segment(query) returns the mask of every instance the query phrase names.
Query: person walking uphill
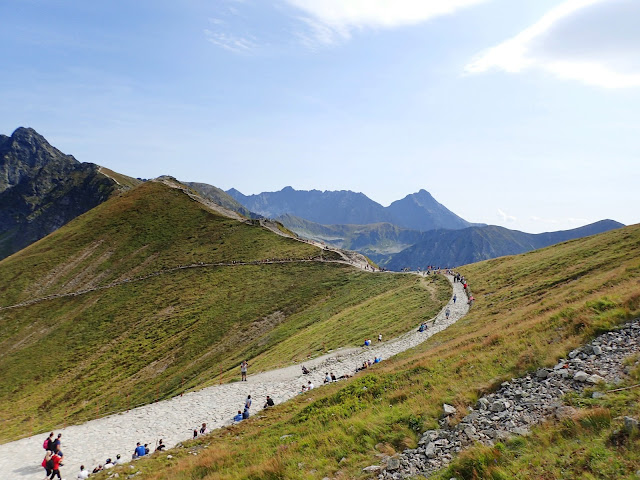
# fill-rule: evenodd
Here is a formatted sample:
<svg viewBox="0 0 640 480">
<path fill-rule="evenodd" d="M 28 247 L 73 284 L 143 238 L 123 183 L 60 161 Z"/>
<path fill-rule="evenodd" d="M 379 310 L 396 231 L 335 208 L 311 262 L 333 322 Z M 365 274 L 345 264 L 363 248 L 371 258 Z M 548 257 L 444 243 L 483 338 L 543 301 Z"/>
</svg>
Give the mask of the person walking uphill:
<svg viewBox="0 0 640 480">
<path fill-rule="evenodd" d="M 240 366 L 241 370 L 241 381 L 247 381 L 247 375 L 248 363 L 245 359 L 241 364 Z"/>
</svg>

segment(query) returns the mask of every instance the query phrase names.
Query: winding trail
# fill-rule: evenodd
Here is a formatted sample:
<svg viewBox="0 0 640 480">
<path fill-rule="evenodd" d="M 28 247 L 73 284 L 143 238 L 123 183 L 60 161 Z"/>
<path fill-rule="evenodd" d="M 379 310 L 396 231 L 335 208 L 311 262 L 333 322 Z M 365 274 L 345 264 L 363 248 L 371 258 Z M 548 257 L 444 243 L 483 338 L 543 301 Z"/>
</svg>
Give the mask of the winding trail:
<svg viewBox="0 0 640 480">
<path fill-rule="evenodd" d="M 251 411 L 252 415 L 261 409 L 267 393 L 279 404 L 297 395 L 302 384 L 310 380 L 318 387 L 323 384 L 324 372 L 332 372 L 338 377 L 345 374 L 351 375 L 364 362 L 378 356 L 384 360 L 419 344 L 462 318 L 467 312 L 466 296 L 460 283 L 455 283 L 448 277 L 459 300 L 454 304 L 452 299 L 432 321 L 427 331 L 422 333 L 412 330 L 392 340 L 374 344 L 369 347 L 342 349 L 304 363 L 313 373 L 302 376 L 300 366 L 296 365 L 248 376 L 248 381 L 225 384 L 207 388 L 117 414 L 58 430 L 62 434 L 64 458 L 63 479 L 75 478 L 81 464 L 91 469 L 109 457 L 114 458 L 119 452 L 123 459 L 129 459 L 137 442 L 148 443 L 153 451 L 157 439 L 162 438 L 168 447 L 191 438 L 193 430 L 204 422 L 211 428 L 218 428 L 228 424 L 233 416 L 243 405 L 248 393 L 254 399 Z M 0 445 L 0 469 L 7 478 L 25 480 L 41 480 L 43 473 L 40 463 L 44 454 L 42 447 L 46 432 L 38 435 Z M 448 306 L 450 310 L 450 317 L 445 319 L 445 311 Z"/>
</svg>

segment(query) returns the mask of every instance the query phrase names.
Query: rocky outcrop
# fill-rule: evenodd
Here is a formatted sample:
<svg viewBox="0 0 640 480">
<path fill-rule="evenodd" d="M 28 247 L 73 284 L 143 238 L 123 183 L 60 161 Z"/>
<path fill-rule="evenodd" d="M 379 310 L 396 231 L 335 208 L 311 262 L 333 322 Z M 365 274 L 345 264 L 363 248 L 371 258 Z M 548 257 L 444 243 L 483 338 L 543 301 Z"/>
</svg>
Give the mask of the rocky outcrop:
<svg viewBox="0 0 640 480">
<path fill-rule="evenodd" d="M 474 408 L 469 408 L 469 413 L 458 424 L 450 425 L 455 408 L 445 403 L 439 429 L 423 432 L 418 448 L 406 450 L 378 475 L 379 480 L 412 478 L 417 475 L 427 476 L 447 465 L 457 453 L 476 442 L 490 445 L 514 435 L 527 435 L 531 426 L 537 424 L 550 417 L 562 418 L 573 414 L 573 408 L 563 405 L 562 398 L 566 393 L 582 391 L 586 386 L 605 381 L 613 383 L 621 382 L 629 372 L 629 367 L 623 366 L 623 359 L 640 353 L 640 318 L 618 330 L 603 334 L 587 345 L 570 353 L 566 359 L 562 359 L 552 368 L 543 368 L 532 374 L 503 383 L 498 391 L 480 398 Z M 625 422 L 625 429 L 637 428 L 637 421 L 629 417 Z M 602 395 L 599 391 L 593 394 Z"/>
<path fill-rule="evenodd" d="M 69 221 L 101 203 L 123 188 L 113 179 L 99 172 L 99 166 L 91 163 L 81 163 L 72 156 L 64 154 L 52 146 L 34 130 L 29 128 L 19 128 L 9 137 L 0 134 L 0 260 L 53 232 Z"/>
</svg>

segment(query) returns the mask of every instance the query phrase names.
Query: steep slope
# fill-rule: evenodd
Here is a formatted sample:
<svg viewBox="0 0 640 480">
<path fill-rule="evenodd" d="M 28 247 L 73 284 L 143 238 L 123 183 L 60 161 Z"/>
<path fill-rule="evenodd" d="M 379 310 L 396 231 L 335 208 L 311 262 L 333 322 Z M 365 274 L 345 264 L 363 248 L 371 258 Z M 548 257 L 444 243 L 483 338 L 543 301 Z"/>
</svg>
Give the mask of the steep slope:
<svg viewBox="0 0 640 480">
<path fill-rule="evenodd" d="M 217 187 L 208 184 L 195 182 L 181 182 L 183 183 L 197 192 L 204 197 L 222 206 L 238 213 L 248 218 L 257 218 L 257 215 L 254 214 L 236 200 L 230 195 Z"/>
<path fill-rule="evenodd" d="M 422 241 L 386 259 L 379 259 L 380 264 L 392 270 L 424 268 L 430 265 L 441 266 L 455 266 L 467 264 L 501 256 L 519 254 L 565 241 L 604 232 L 622 227 L 621 223 L 610 220 L 603 220 L 586 226 L 564 231 L 535 234 L 530 234 L 497 226 L 473 227 L 461 230 L 440 230 L 423 233 Z"/>
<path fill-rule="evenodd" d="M 419 230 L 429 230 L 435 228 L 463 228 L 471 225 L 434 200 L 430 194 L 423 190 L 392 203 L 388 208 L 373 201 L 363 194 L 349 191 L 342 191 L 296 190 L 291 187 L 286 187 L 278 192 L 265 192 L 255 195 L 246 196 L 234 188 L 226 192 L 251 211 L 267 217 L 274 218 L 282 215 L 289 214 L 314 222 L 325 225 L 348 224 L 361 225 L 379 223 L 391 223 L 402 228 L 411 228 Z"/>
<path fill-rule="evenodd" d="M 285 364 L 334 348 L 360 343 L 363 335 L 373 336 L 379 331 L 390 337 L 431 315 L 443 305 L 440 293 L 448 294 L 447 286 L 428 292 L 419 279 L 401 275 L 373 275 L 340 263 L 328 263 L 341 257 L 308 244 L 275 234 L 254 220 L 239 221 L 221 215 L 174 181 L 164 180 L 145 183 L 90 210 L 48 236 L 0 262 L 0 419 L 0 441 L 117 411 L 237 376 L 237 367 L 242 359 L 249 359 L 254 370 Z M 299 351 L 273 356 L 268 355 L 281 341 L 297 334 Z M 333 325 L 337 314 L 352 320 L 341 328 L 317 329 L 325 323 Z M 389 314 L 395 309 L 404 313 L 399 322 Z"/>
<path fill-rule="evenodd" d="M 127 182 L 122 181 L 125 176 L 119 176 L 122 182 L 116 180 L 117 174 L 109 171 L 101 172 L 98 165 L 87 163 L 81 163 L 71 156 L 64 154 L 52 146 L 33 129 L 19 128 L 9 137 L 0 134 L 0 260 L 54 231 L 72 219 L 101 203 L 115 193 L 125 190 L 138 181 L 127 178 Z"/>
<path fill-rule="evenodd" d="M 466 317 L 412 351 L 384 362 L 351 379 L 313 391 L 241 424 L 218 431 L 207 437 L 170 452 L 174 459 L 169 464 L 163 454 L 136 463 L 142 479 L 160 480 L 270 478 L 377 478 L 374 467 L 369 474 L 361 470 L 368 466 L 386 464 L 396 452 L 416 447 L 425 430 L 438 428 L 440 421 L 456 424 L 475 407 L 480 396 L 498 389 L 502 383 L 544 367 L 552 367 L 572 350 L 597 335 L 640 315 L 640 225 L 635 225 L 516 256 L 495 259 L 460 268 L 468 280 L 477 300 Z M 460 459 L 459 466 L 437 478 L 544 478 L 553 479 L 604 478 L 597 467 L 606 467 L 610 478 L 633 478 L 640 467 L 640 438 L 635 434 L 622 439 L 627 443 L 619 443 L 622 420 L 618 415 L 638 415 L 638 389 L 607 395 L 599 401 L 586 396 L 566 399 L 578 410 L 573 418 L 547 422 L 545 436 L 534 433 L 531 439 L 521 437 Z M 456 406 L 457 412 L 445 421 L 442 416 L 442 403 Z M 514 468 L 506 468 L 502 462 L 508 454 L 515 458 Z M 634 378 L 621 379 L 626 387 Z"/>
</svg>

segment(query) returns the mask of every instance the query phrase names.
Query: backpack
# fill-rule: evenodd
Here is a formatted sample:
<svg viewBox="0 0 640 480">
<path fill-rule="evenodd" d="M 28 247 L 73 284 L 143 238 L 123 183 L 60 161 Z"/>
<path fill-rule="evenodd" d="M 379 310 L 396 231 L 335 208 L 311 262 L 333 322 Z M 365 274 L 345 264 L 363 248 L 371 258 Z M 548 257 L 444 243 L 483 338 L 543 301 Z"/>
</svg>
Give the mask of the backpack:
<svg viewBox="0 0 640 480">
<path fill-rule="evenodd" d="M 50 439 L 47 437 L 44 442 L 43 445 L 43 449 L 48 450 L 49 450 L 49 447 Z"/>
</svg>

